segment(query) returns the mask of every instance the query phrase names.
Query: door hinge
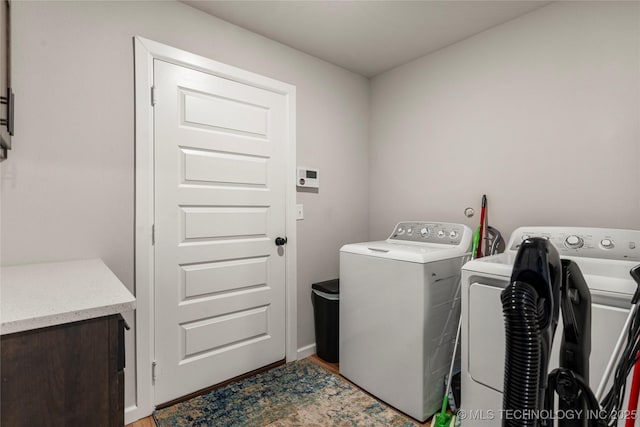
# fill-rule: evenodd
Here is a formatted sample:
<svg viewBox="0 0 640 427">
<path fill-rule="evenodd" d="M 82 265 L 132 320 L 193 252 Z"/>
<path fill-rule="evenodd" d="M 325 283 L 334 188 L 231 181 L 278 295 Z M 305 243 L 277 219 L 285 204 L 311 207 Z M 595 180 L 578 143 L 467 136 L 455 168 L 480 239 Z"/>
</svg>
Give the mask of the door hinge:
<svg viewBox="0 0 640 427">
<path fill-rule="evenodd" d="M 156 102 L 156 91 L 155 86 L 151 86 L 151 105 L 154 106 L 155 106 Z"/>
<path fill-rule="evenodd" d="M 152 236 L 151 237 L 152 241 L 152 245 L 155 245 L 155 223 L 154 225 L 153 223 L 151 232 Z"/>
<path fill-rule="evenodd" d="M 157 361 L 153 361 L 151 366 L 152 372 L 152 384 L 155 384 L 157 376 Z"/>
</svg>

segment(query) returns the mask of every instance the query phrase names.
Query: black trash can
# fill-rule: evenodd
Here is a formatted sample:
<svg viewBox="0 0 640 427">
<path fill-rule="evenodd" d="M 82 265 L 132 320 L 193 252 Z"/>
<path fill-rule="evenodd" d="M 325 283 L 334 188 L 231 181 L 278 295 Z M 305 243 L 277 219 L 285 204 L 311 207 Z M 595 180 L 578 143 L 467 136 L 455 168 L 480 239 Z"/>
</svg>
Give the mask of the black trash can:
<svg viewBox="0 0 640 427">
<path fill-rule="evenodd" d="M 334 279 L 326 281 L 312 284 L 312 302 L 314 309 L 314 317 L 316 344 L 316 352 L 318 356 L 325 361 L 334 363 L 338 362 L 339 330 L 339 279 Z"/>
</svg>

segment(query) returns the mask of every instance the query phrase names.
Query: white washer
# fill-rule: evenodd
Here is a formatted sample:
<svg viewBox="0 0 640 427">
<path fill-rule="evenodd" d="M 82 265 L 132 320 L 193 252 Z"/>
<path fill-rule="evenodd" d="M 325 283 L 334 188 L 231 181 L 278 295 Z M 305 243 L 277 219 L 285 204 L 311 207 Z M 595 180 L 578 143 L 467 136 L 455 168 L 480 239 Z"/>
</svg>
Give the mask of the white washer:
<svg viewBox="0 0 640 427">
<path fill-rule="evenodd" d="M 514 259 L 521 241 L 531 237 L 541 237 L 549 239 L 558 250 L 561 258 L 574 260 L 579 266 L 590 289 L 592 298 L 592 329 L 590 365 L 590 386 L 595 393 L 627 316 L 631 299 L 637 286 L 628 272 L 640 262 L 640 231 L 576 227 L 520 227 L 512 233 L 505 253 L 469 261 L 462 269 L 462 346 L 461 406 L 466 418 L 462 424 L 470 426 L 500 426 L 504 375 L 505 337 L 500 294 L 510 281 Z M 553 344 L 550 370 L 557 367 L 562 328 L 559 323 Z"/>
<path fill-rule="evenodd" d="M 472 231 L 467 226 L 459 224 L 420 222 L 399 222 L 388 240 L 345 245 L 340 250 L 340 340 L 339 353 L 341 374 L 373 395 L 418 420 L 423 421 L 439 409 L 444 393 L 444 377 L 448 372 L 459 316 L 459 291 L 460 269 L 468 258 Z"/>
</svg>

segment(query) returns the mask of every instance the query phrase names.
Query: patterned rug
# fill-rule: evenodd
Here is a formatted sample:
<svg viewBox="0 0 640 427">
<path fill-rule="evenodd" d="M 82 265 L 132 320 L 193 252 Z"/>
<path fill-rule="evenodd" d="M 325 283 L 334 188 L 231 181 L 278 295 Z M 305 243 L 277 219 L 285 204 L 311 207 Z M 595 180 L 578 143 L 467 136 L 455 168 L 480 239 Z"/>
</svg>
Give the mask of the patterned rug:
<svg viewBox="0 0 640 427">
<path fill-rule="evenodd" d="M 154 417 L 159 427 L 216 427 L 239 426 L 245 427 L 260 426 L 278 427 L 291 426 L 390 426 L 415 427 L 416 425 L 345 381 L 307 360 L 299 360 L 218 389 L 206 394 L 155 412 Z"/>
</svg>

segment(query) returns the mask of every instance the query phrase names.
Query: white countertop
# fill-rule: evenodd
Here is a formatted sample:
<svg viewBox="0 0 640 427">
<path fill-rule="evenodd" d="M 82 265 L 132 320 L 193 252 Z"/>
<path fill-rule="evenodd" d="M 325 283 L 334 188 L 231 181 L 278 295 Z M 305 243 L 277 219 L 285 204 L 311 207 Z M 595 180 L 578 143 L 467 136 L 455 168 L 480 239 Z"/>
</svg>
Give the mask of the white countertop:
<svg viewBox="0 0 640 427">
<path fill-rule="evenodd" d="M 76 261 L 3 267 L 0 270 L 0 331 L 2 335 L 120 313 L 135 309 L 135 297 L 99 258 Z"/>
</svg>

